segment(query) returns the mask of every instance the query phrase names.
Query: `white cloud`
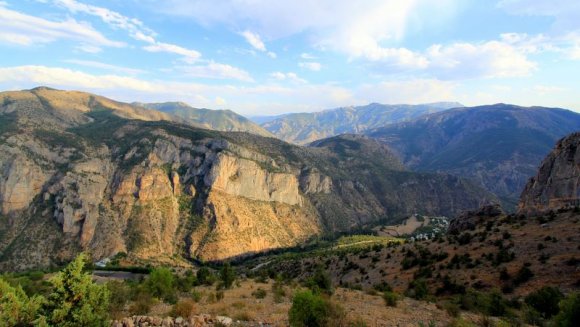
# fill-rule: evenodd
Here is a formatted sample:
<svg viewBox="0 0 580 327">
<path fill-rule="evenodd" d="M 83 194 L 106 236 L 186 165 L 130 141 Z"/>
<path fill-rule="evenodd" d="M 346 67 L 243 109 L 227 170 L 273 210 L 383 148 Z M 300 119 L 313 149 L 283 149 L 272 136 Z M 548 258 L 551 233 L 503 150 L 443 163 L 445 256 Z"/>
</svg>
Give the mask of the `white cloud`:
<svg viewBox="0 0 580 327">
<path fill-rule="evenodd" d="M 150 52 L 163 52 L 177 54 L 183 57 L 183 60 L 188 63 L 192 63 L 199 59 L 202 55 L 198 51 L 185 48 L 177 45 L 159 42 L 143 47 L 144 50 Z"/>
<path fill-rule="evenodd" d="M 98 17 L 104 22 L 115 28 L 118 28 L 129 32 L 130 36 L 138 40 L 154 43 L 154 39 L 155 33 L 146 27 L 144 25 L 140 20 L 127 17 L 117 12 L 101 7 L 81 3 L 75 0 L 52 0 L 55 4 L 68 10 L 73 13 L 77 13 L 79 12 Z"/>
<path fill-rule="evenodd" d="M 502 0 L 498 2 L 498 7 L 499 7 L 514 15 L 544 16 L 553 17 L 555 18 L 552 28 L 555 34 L 580 29 L 580 2 L 573 0 Z"/>
<path fill-rule="evenodd" d="M 394 104 L 416 104 L 443 101 L 455 101 L 456 97 L 454 91 L 456 84 L 452 82 L 441 81 L 434 79 L 412 79 L 414 80 L 390 81 L 374 84 L 363 85 L 357 90 L 357 94 L 367 103 L 372 102 L 376 102 Z"/>
<path fill-rule="evenodd" d="M 268 51 L 267 54 L 270 58 L 275 59 L 277 58 L 277 54 L 271 51 Z"/>
<path fill-rule="evenodd" d="M 80 45 L 76 47 L 76 49 L 82 52 L 94 54 L 102 52 L 102 48 L 97 46 L 84 44 L 85 45 Z"/>
<path fill-rule="evenodd" d="M 299 65 L 299 67 L 307 69 L 313 71 L 320 71 L 322 67 L 322 66 L 320 63 L 316 62 L 301 62 L 297 65 Z"/>
<path fill-rule="evenodd" d="M 530 75 L 536 68 L 536 64 L 528 59 L 525 55 L 509 44 L 497 41 L 491 41 L 480 44 L 458 43 L 447 46 L 435 45 L 429 48 L 426 54 L 429 61 L 429 71 L 439 78 L 451 79 L 513 77 L 524 76 Z"/>
<path fill-rule="evenodd" d="M 228 103 L 227 102 L 224 98 L 220 97 L 216 97 L 214 103 L 218 106 L 224 106 Z"/>
<path fill-rule="evenodd" d="M 28 15 L 0 6 L 0 41 L 25 46 L 54 42 L 58 40 L 70 40 L 94 47 L 124 47 L 125 43 L 110 40 L 94 29 L 91 25 L 71 19 L 63 21 L 52 21 L 37 17 Z"/>
<path fill-rule="evenodd" d="M 223 24 L 234 30 L 242 29 L 270 40 L 282 38 L 301 33 L 308 33 L 308 38 L 314 45 L 343 52 L 350 56 L 361 57 L 376 55 L 385 43 L 394 43 L 403 38 L 412 21 L 416 27 L 420 25 L 425 28 L 440 21 L 452 14 L 461 0 L 409 0 L 405 1 L 393 0 L 342 1 L 328 0 L 311 1 L 307 0 L 285 1 L 254 0 L 250 1 L 228 0 L 214 1 L 164 0 L 162 6 L 160 0 L 148 0 L 152 8 L 159 9 L 164 13 L 189 17 L 204 25 Z M 257 49 L 261 46 L 259 42 L 255 42 Z"/>
<path fill-rule="evenodd" d="M 197 51 L 173 44 L 161 42 L 156 39 L 156 33 L 147 27 L 138 19 L 125 16 L 119 13 L 106 8 L 82 3 L 75 0 L 52 0 L 52 2 L 58 6 L 66 9 L 73 13 L 82 13 L 100 18 L 104 22 L 113 28 L 123 30 L 128 32 L 129 36 L 136 40 L 150 44 L 142 49 L 151 52 L 160 52 L 171 53 L 179 55 L 188 63 L 192 63 L 200 58 L 201 54 Z M 39 1 L 46 1 L 44 0 L 36 0 Z"/>
<path fill-rule="evenodd" d="M 308 60 L 314 60 L 318 58 L 316 57 L 315 56 L 308 53 L 303 53 L 299 56 L 303 59 Z"/>
<path fill-rule="evenodd" d="M 247 82 L 253 82 L 253 79 L 247 71 L 229 65 L 211 62 L 206 65 L 187 66 L 177 67 L 178 70 L 186 75 L 186 76 L 198 78 L 221 79 L 229 79 L 242 81 Z"/>
<path fill-rule="evenodd" d="M 112 71 L 124 73 L 130 75 L 135 75 L 143 73 L 142 70 L 124 67 L 104 63 L 95 61 L 86 60 L 72 59 L 63 61 L 65 62 L 77 65 L 88 67 L 95 68 Z"/>
<path fill-rule="evenodd" d="M 286 73 L 278 72 L 274 72 L 269 75 L 274 79 L 280 81 L 289 81 L 295 83 L 303 84 L 308 82 L 306 80 L 299 77 L 296 73 L 290 72 Z"/>
<path fill-rule="evenodd" d="M 264 44 L 259 35 L 248 30 L 245 31 L 241 33 L 241 34 L 252 47 L 258 50 L 263 52 L 267 51 L 265 44 Z"/>
</svg>

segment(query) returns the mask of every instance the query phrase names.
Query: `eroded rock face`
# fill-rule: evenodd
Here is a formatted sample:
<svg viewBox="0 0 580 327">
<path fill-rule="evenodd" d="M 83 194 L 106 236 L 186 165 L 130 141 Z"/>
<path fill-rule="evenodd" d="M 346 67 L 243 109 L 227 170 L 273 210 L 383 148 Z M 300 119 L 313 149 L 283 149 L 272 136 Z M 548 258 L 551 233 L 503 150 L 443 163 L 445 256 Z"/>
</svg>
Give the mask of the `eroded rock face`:
<svg viewBox="0 0 580 327">
<path fill-rule="evenodd" d="M 539 214 L 551 210 L 580 205 L 580 133 L 576 132 L 564 138 L 557 143 L 554 149 L 543 161 L 536 176 L 531 178 L 522 193 L 518 207 L 518 212 L 526 214 Z"/>
<path fill-rule="evenodd" d="M 483 206 L 476 210 L 468 211 L 461 214 L 457 217 L 451 221 L 449 226 L 448 231 L 453 234 L 457 234 L 463 231 L 467 230 L 471 230 L 483 223 L 489 220 L 497 219 L 499 217 L 505 214 L 504 210 L 502 208 L 499 204 L 489 204 Z"/>
</svg>

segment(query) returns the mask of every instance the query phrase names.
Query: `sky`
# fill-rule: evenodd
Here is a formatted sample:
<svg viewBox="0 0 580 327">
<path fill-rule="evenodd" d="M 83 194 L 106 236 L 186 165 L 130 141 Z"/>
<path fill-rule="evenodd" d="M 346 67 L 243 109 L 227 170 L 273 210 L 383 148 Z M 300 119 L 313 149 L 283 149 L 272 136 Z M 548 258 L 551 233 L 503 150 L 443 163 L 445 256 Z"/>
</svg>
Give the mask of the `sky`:
<svg viewBox="0 0 580 327">
<path fill-rule="evenodd" d="M 388 104 L 457 101 L 469 106 L 498 103 L 511 103 L 517 105 L 559 107 L 580 111 L 580 0 L 252 0 L 0 0 L 0 90 L 27 89 L 42 85 L 62 89 L 87 91 L 125 102 L 149 102 L 182 101 L 196 107 L 233 110 L 244 115 L 274 115 L 290 112 L 309 112 L 344 106 L 368 104 L 374 102 Z"/>
</svg>

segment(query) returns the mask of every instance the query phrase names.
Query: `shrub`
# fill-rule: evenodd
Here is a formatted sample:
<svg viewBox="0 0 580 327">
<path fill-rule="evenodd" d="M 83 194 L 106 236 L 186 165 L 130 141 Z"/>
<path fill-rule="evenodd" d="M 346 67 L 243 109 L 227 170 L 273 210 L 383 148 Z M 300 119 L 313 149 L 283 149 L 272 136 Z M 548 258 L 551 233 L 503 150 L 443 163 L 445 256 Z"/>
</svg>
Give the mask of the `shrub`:
<svg viewBox="0 0 580 327">
<path fill-rule="evenodd" d="M 175 279 L 173 273 L 169 269 L 164 267 L 160 267 L 153 270 L 150 274 L 148 278 L 144 283 L 150 294 L 169 303 L 175 303 L 177 299 L 176 293 L 174 288 L 175 286 Z"/>
<path fill-rule="evenodd" d="M 275 303 L 279 303 L 283 302 L 284 298 L 285 296 L 286 298 L 286 292 L 284 288 L 284 287 L 280 281 L 276 281 L 272 286 L 272 291 Z"/>
<path fill-rule="evenodd" d="M 188 318 L 194 314 L 194 312 L 195 304 L 193 300 L 189 299 L 183 299 L 185 300 L 181 300 L 174 305 L 172 311 L 171 315 L 175 317 L 179 317 Z"/>
<path fill-rule="evenodd" d="M 530 280 L 534 275 L 527 265 L 523 265 L 517 273 L 513 280 L 514 285 L 519 285 L 524 283 Z"/>
<path fill-rule="evenodd" d="M 443 308 L 450 316 L 455 318 L 459 317 L 460 311 L 461 311 L 459 306 L 456 304 L 452 302 L 446 302 L 443 304 Z"/>
<path fill-rule="evenodd" d="M 325 272 L 320 266 L 318 269 L 317 267 L 315 274 L 311 278 L 307 280 L 306 284 L 309 288 L 315 292 L 321 291 L 328 294 L 333 294 L 332 281 L 326 270 Z"/>
<path fill-rule="evenodd" d="M 109 326 L 108 318 L 109 300 L 109 292 L 106 285 L 98 285 L 94 283 L 90 274 L 83 271 L 86 259 L 85 254 L 80 254 L 77 258 L 50 280 L 53 287 L 53 291 L 48 298 L 48 302 L 45 309 L 48 313 L 48 321 L 51 325 L 64 326 Z"/>
<path fill-rule="evenodd" d="M 152 306 L 155 302 L 155 301 L 152 296 L 148 293 L 146 292 L 142 292 L 129 307 L 129 312 L 133 315 L 143 315 L 148 314 Z"/>
<path fill-rule="evenodd" d="M 398 295 L 395 293 L 391 291 L 385 291 L 383 294 L 383 298 L 384 300 L 386 305 L 390 307 L 396 307 L 397 305 L 398 299 Z"/>
<path fill-rule="evenodd" d="M 420 300 L 425 298 L 428 294 L 428 290 L 426 281 L 423 279 L 417 279 L 412 281 L 409 285 L 407 292 L 407 296 Z"/>
<path fill-rule="evenodd" d="M 45 317 L 39 317 L 39 311 L 42 305 L 45 301 L 44 297 L 38 296 L 28 297 L 20 286 L 14 287 L 10 286 L 7 282 L 0 278 L 0 325 L 5 326 L 31 326 L 36 323 L 40 325 L 45 321 Z"/>
<path fill-rule="evenodd" d="M 289 312 L 289 321 L 291 326 L 296 327 L 317 327 L 326 326 L 330 316 L 331 310 L 329 303 L 325 299 L 309 290 L 299 292 L 294 296 L 292 306 Z"/>
<path fill-rule="evenodd" d="M 253 296 L 258 299 L 262 299 L 266 297 L 267 293 L 266 290 L 262 289 L 263 288 L 258 288 L 257 290 L 251 293 L 252 295 Z"/>
<path fill-rule="evenodd" d="M 555 317 L 554 321 L 554 325 L 558 327 L 567 327 L 580 326 L 580 294 L 576 293 L 570 295 L 560 303 L 560 313 Z"/>
<path fill-rule="evenodd" d="M 220 279 L 223 287 L 227 289 L 231 288 L 231 287 L 235 280 L 236 276 L 234 269 L 231 266 L 229 262 L 226 262 L 222 267 L 220 271 Z"/>
<path fill-rule="evenodd" d="M 197 280 L 198 285 L 206 285 L 211 286 L 215 282 L 215 278 L 211 272 L 207 267 L 201 267 L 197 272 L 196 274 Z"/>
<path fill-rule="evenodd" d="M 538 312 L 545 318 L 550 318 L 555 315 L 559 312 L 559 303 L 564 297 L 560 290 L 554 287 L 546 286 L 530 294 L 525 298 L 525 302 L 534 309 Z"/>
<path fill-rule="evenodd" d="M 129 287 L 126 283 L 121 281 L 114 280 L 110 281 L 106 284 L 110 294 L 109 311 L 112 314 L 113 318 L 120 318 L 120 315 L 124 309 L 130 296 L 131 291 Z"/>
</svg>

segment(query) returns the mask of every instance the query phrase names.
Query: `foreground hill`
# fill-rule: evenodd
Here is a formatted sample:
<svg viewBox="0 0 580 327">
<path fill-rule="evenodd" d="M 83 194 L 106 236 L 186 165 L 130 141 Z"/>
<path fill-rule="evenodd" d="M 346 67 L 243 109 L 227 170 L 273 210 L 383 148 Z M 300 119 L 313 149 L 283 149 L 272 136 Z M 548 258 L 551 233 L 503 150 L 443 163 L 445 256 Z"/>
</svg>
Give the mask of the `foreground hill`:
<svg viewBox="0 0 580 327">
<path fill-rule="evenodd" d="M 449 102 L 418 105 L 384 105 L 375 103 L 364 106 L 352 107 L 346 107 L 312 113 L 297 113 L 285 115 L 261 125 L 278 137 L 288 142 L 299 144 L 307 144 L 313 141 L 345 133 L 361 133 L 366 130 L 381 127 L 391 123 L 405 121 L 425 114 L 437 112 L 451 108 L 463 106 L 458 103 Z"/>
<path fill-rule="evenodd" d="M 460 108 L 421 117 L 412 121 L 388 126 L 367 132 L 369 136 L 380 139 L 396 151 L 403 162 L 409 167 L 416 170 L 445 172 L 471 179 L 479 183 L 514 206 L 527 181 L 535 172 L 542 159 L 550 150 L 556 141 L 567 134 L 580 130 L 580 114 L 568 110 L 536 107 L 528 108 L 502 104 L 469 108 Z"/>
<path fill-rule="evenodd" d="M 179 117 L 185 120 L 199 125 L 205 128 L 222 131 L 243 132 L 247 132 L 262 136 L 273 137 L 272 134 L 260 126 L 246 118 L 230 110 L 220 110 L 202 109 L 194 108 L 182 102 L 167 102 L 165 103 L 134 103 L 140 106 L 152 109 Z"/>
<path fill-rule="evenodd" d="M 522 310 L 518 297 L 524 296 L 545 286 L 557 287 L 565 293 L 580 290 L 580 237 L 578 233 L 580 226 L 580 192 L 580 172 L 578 161 L 580 154 L 580 133 L 574 133 L 560 141 L 545 160 L 537 176 L 530 180 L 521 198 L 518 213 L 508 215 L 497 205 L 483 207 L 477 210 L 465 212 L 452 221 L 447 234 L 427 241 L 407 242 L 395 241 L 374 236 L 366 236 L 363 242 L 354 242 L 350 248 L 336 246 L 310 252 L 290 254 L 283 256 L 262 258 L 258 260 L 259 268 L 268 271 L 280 271 L 292 278 L 306 278 L 313 275 L 317 266 L 326 269 L 335 285 L 367 290 L 392 288 L 409 296 L 424 299 L 449 300 L 451 304 L 490 315 L 505 315 L 514 319 L 514 314 L 505 309 L 499 310 L 490 306 L 482 292 L 491 292 L 497 305 L 506 306 L 508 302 L 502 296 L 514 299 L 514 308 Z"/>
<path fill-rule="evenodd" d="M 291 145 L 280 140 L 244 133 L 210 131 L 166 120 L 167 114 L 119 103 L 94 95 L 41 88 L 28 91 L 0 93 L 0 269 L 22 269 L 65 262 L 81 250 L 89 250 L 98 259 L 124 251 L 135 261 L 183 264 L 192 259 L 219 260 L 294 245 L 324 234 L 351 230 L 373 222 L 395 220 L 416 212 L 450 216 L 493 199 L 491 195 L 467 182 L 446 174 L 415 173 L 406 170 L 383 144 L 358 136 L 340 136 L 308 148 Z"/>
</svg>

